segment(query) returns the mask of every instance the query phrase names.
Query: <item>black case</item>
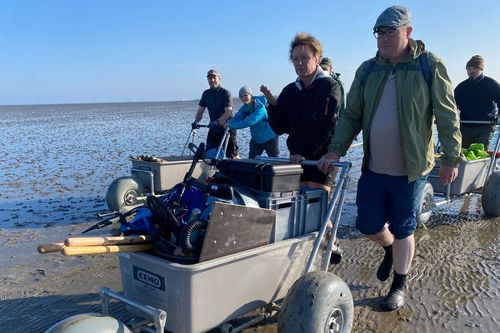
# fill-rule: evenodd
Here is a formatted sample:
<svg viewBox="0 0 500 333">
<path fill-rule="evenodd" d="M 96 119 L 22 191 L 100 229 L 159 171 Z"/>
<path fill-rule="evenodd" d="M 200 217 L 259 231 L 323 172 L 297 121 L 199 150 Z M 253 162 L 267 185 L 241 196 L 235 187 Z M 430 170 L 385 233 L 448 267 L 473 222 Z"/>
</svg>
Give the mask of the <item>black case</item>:
<svg viewBox="0 0 500 333">
<path fill-rule="evenodd" d="M 236 185 L 244 186 L 258 191 L 269 192 L 288 192 L 298 190 L 300 185 L 300 177 L 303 172 L 302 168 L 299 164 L 295 164 L 268 162 L 264 162 L 257 160 L 246 159 L 238 160 L 225 159 L 218 162 L 217 167 L 220 173 L 231 180 Z"/>
</svg>

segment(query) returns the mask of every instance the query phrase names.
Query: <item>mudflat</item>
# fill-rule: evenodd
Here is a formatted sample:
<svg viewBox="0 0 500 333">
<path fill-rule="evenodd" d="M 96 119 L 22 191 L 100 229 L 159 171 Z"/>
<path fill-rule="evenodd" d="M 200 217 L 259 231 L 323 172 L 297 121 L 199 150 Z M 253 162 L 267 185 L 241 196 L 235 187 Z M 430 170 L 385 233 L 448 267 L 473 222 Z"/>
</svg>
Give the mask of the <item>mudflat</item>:
<svg viewBox="0 0 500 333">
<path fill-rule="evenodd" d="M 343 278 L 349 286 L 353 295 L 355 307 L 353 332 L 498 332 L 500 325 L 500 218 L 488 219 L 481 215 L 478 196 L 472 195 L 455 201 L 446 208 L 438 210 L 431 218 L 426 228 L 417 229 L 415 259 L 410 272 L 406 305 L 397 311 L 387 313 L 380 309 L 379 304 L 389 289 L 389 282 L 379 282 L 374 274 L 382 255 L 382 250 L 363 238 L 347 225 L 339 229 L 344 256 L 341 263 L 330 270 Z M 99 288 L 105 286 L 121 291 L 118 257 L 114 254 L 65 257 L 59 254 L 38 254 L 36 250 L 37 244 L 61 240 L 68 236 L 77 235 L 91 223 L 65 225 L 48 225 L 40 227 L 22 226 L 0 230 L 0 262 L 2 269 L 0 276 L 0 332 L 41 332 L 56 322 L 74 314 L 100 311 Z M 271 321 L 246 330 L 246 332 L 276 332 L 276 324 Z M 113 305 L 110 310 L 121 316 L 127 314 L 120 305 Z"/>
</svg>

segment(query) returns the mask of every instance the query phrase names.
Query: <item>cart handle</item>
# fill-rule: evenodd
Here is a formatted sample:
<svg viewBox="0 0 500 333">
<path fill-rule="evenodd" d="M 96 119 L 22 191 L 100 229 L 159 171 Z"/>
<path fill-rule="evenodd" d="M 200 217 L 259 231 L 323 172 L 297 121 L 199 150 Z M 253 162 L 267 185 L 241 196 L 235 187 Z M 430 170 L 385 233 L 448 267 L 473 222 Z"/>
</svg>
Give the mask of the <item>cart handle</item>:
<svg viewBox="0 0 500 333">
<path fill-rule="evenodd" d="M 116 299 L 124 303 L 137 309 L 145 315 L 152 317 L 155 325 L 156 333 L 164 333 L 165 325 L 166 325 L 167 313 L 160 309 L 154 308 L 150 306 L 141 304 L 130 299 L 121 294 L 122 293 L 115 292 L 109 288 L 103 287 L 100 291 L 102 310 L 103 315 L 109 315 L 109 304 L 110 298 Z"/>
</svg>

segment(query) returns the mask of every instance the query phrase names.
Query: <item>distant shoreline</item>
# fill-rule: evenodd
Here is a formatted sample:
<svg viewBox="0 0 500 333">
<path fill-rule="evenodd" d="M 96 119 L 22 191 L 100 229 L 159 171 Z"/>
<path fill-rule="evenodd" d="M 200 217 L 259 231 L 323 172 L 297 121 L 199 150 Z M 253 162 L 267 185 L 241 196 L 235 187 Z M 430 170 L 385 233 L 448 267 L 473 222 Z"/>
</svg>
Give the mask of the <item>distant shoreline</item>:
<svg viewBox="0 0 500 333">
<path fill-rule="evenodd" d="M 57 103 L 49 104 L 51 103 L 35 104 L 18 104 L 0 105 L 0 108 L 5 107 L 18 107 L 35 106 L 33 107 L 40 106 L 54 106 L 77 105 L 107 105 L 130 104 L 162 104 L 169 103 L 188 102 L 192 102 L 199 101 L 199 99 L 191 99 L 189 100 L 183 100 L 161 101 L 134 101 L 112 102 L 93 102 L 71 103 Z"/>
</svg>

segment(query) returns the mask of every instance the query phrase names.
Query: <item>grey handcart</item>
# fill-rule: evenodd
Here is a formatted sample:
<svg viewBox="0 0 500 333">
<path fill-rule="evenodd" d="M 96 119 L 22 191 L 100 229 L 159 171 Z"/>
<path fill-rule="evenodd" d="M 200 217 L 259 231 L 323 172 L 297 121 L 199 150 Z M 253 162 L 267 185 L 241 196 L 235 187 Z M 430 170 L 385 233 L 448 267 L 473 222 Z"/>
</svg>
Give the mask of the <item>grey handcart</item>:
<svg viewBox="0 0 500 333">
<path fill-rule="evenodd" d="M 328 271 L 332 251 L 336 250 L 335 238 L 349 181 L 350 162 L 332 162 L 332 166 L 339 169 L 336 185 L 330 198 L 326 191 L 319 189 L 295 190 L 289 191 L 289 183 L 298 181 L 301 172 L 294 173 L 297 168 L 286 165 L 285 160 L 272 170 L 287 170 L 282 172 L 284 179 L 273 192 L 267 193 L 258 192 L 253 198 L 259 207 L 247 207 L 220 202 L 215 203 L 199 262 L 192 264 L 185 264 L 168 260 L 153 253 L 120 253 L 119 258 L 123 292 L 118 292 L 105 288 L 101 289 L 102 314 L 85 314 L 69 318 L 49 329 L 47 333 L 64 332 L 65 323 L 78 321 L 80 326 L 85 321 L 92 322 L 94 332 L 114 332 L 103 328 L 114 327 L 119 332 L 161 332 L 184 333 L 218 332 L 239 332 L 271 316 L 277 316 L 278 332 L 350 332 L 353 319 L 353 301 L 349 288 L 341 278 Z M 238 233 L 239 227 L 228 233 L 229 226 L 223 222 L 227 215 L 234 216 L 230 223 L 250 223 L 260 211 L 273 218 L 272 224 L 247 226 L 240 228 L 244 234 Z M 109 315 L 109 303 L 113 299 L 123 302 L 134 318 L 125 324 Z M 255 244 L 246 249 L 236 250 L 247 234 L 260 235 L 259 227 L 269 231 L 265 244 Z M 245 162 L 227 162 L 240 173 Z M 212 247 L 206 260 L 202 260 L 205 246 Z M 212 227 L 216 229 L 217 223 L 225 235 L 210 232 Z M 316 161 L 304 161 L 302 165 L 316 166 Z M 285 191 L 279 191 L 279 186 L 286 186 Z M 219 250 L 234 249 L 228 253 Z M 240 213 L 241 219 L 233 218 Z"/>
<path fill-rule="evenodd" d="M 436 165 L 429 175 L 422 195 L 421 206 L 418 216 L 417 215 L 419 224 L 424 225 L 431 216 L 433 208 L 442 206 L 450 203 L 455 198 L 465 195 L 474 194 L 481 194 L 482 209 L 486 215 L 494 217 L 500 216 L 500 168 L 499 164 L 500 158 L 500 126 L 498 126 L 498 115 L 494 122 L 480 121 L 461 121 L 461 123 L 474 124 L 479 124 L 496 126 L 492 140 L 493 150 L 489 151 L 490 157 L 486 158 L 468 161 L 464 159 L 458 166 L 459 175 L 452 183 L 445 185 L 441 184 L 439 180 L 439 169 L 441 161 L 437 160 Z M 436 147 L 436 152 L 438 152 L 440 145 L 438 140 Z"/>
<path fill-rule="evenodd" d="M 142 205 L 147 195 L 150 194 L 154 195 L 163 194 L 176 185 L 190 167 L 192 161 L 195 148 L 195 139 L 200 128 L 211 128 L 212 124 L 203 125 L 194 123 L 180 155 L 164 157 L 151 156 L 147 155 L 135 156 L 131 156 L 129 159 L 132 165 L 130 176 L 123 176 L 113 180 L 108 187 L 106 194 L 106 203 L 111 213 L 105 214 L 100 214 L 101 218 L 116 213 L 126 211 L 138 205 Z M 193 176 L 198 178 L 205 179 L 213 174 L 213 168 L 201 159 L 196 165 L 193 171 Z M 216 156 L 222 155 L 226 150 L 229 140 L 229 129 L 226 129 L 216 150 Z"/>
</svg>

